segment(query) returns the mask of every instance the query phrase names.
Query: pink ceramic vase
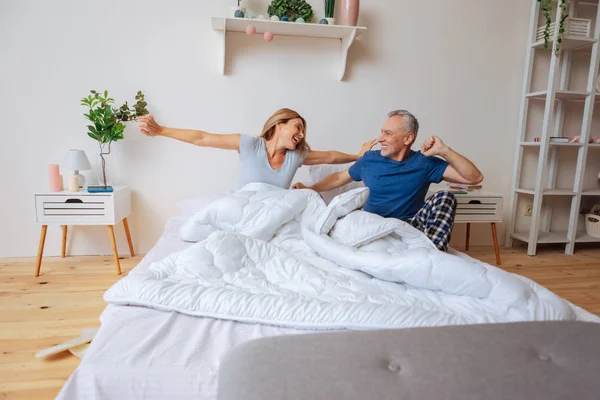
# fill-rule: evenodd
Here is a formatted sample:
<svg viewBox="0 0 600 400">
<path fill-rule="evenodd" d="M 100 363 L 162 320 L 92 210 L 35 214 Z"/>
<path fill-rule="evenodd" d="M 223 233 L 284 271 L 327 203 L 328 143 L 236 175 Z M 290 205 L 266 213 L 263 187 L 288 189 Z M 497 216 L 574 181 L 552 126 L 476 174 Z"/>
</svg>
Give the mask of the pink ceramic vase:
<svg viewBox="0 0 600 400">
<path fill-rule="evenodd" d="M 356 26 L 357 24 L 359 13 L 359 6 L 360 0 L 341 0 L 340 3 L 341 3 L 340 16 L 339 14 L 338 24 L 348 26 Z"/>
</svg>

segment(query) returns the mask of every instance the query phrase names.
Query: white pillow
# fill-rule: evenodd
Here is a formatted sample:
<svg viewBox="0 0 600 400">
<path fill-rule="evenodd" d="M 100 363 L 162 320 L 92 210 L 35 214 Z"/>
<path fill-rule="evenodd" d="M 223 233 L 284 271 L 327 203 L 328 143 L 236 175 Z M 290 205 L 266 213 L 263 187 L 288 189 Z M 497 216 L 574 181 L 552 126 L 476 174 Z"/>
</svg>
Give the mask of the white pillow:
<svg viewBox="0 0 600 400">
<path fill-rule="evenodd" d="M 327 207 L 325 211 L 318 219 L 316 223 L 315 232 L 322 234 L 329 234 L 329 233 L 339 218 L 348 214 L 351 212 L 360 208 L 365 204 L 369 196 L 369 189 L 365 187 L 361 187 L 335 197 Z"/>
<path fill-rule="evenodd" d="M 354 163 L 348 163 L 346 164 L 328 164 L 314 165 L 309 167 L 309 172 L 310 180 L 309 185 L 313 185 L 325 178 L 335 173 L 344 171 L 349 169 Z M 330 191 L 321 193 L 321 195 L 326 204 L 329 204 L 333 198 L 341 194 L 360 187 L 364 187 L 364 182 L 356 182 L 354 181 L 337 189 Z"/>
</svg>

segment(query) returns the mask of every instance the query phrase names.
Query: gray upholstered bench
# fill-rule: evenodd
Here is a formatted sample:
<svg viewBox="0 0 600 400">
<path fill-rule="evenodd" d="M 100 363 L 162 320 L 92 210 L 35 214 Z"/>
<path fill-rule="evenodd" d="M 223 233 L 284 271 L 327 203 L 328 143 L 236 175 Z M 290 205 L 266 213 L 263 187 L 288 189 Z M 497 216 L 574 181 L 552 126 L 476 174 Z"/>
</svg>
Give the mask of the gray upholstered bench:
<svg viewBox="0 0 600 400">
<path fill-rule="evenodd" d="M 274 337 L 253 341 L 235 348 L 225 356 L 220 368 L 219 387 L 219 400 L 370 399 L 456 399 L 464 400 L 530 399 L 600 399 L 600 324 L 577 322 L 531 322 L 525 323 L 480 325 L 369 331 L 353 331 Z"/>
</svg>

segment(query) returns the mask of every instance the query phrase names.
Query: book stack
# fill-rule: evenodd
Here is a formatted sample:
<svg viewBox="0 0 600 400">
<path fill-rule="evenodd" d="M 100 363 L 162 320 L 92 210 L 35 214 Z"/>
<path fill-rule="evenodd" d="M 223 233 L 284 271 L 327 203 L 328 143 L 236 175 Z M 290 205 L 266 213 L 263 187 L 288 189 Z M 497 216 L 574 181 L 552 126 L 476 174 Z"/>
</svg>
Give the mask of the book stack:
<svg viewBox="0 0 600 400">
<path fill-rule="evenodd" d="M 550 137 L 550 143 L 580 143 L 581 137 L 579 136 L 571 136 L 567 137 Z M 600 136 L 594 136 L 589 138 L 589 143 L 600 143 Z M 540 137 L 536 137 L 532 140 L 535 142 L 541 142 L 541 138 Z"/>
<path fill-rule="evenodd" d="M 459 193 L 464 192 L 465 194 L 470 191 L 478 191 L 482 190 L 482 185 L 472 185 L 456 183 L 448 183 L 449 188 L 451 193 L 456 193 L 453 191 L 457 191 Z"/>
</svg>

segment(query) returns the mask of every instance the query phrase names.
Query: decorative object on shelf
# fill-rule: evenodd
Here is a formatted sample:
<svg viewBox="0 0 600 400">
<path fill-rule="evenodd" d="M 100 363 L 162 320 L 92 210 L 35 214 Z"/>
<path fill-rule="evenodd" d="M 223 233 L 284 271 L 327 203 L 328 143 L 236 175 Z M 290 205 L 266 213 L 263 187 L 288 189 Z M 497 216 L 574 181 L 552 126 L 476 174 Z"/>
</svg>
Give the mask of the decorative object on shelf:
<svg viewBox="0 0 600 400">
<path fill-rule="evenodd" d="M 600 211 L 598 211 L 598 214 L 591 213 L 585 215 L 585 221 L 586 233 L 591 236 L 600 238 Z M 596 204 L 596 206 L 600 206 L 600 204 Z"/>
<path fill-rule="evenodd" d="M 78 192 L 79 190 L 79 182 L 78 175 L 72 175 L 69 177 L 68 190 L 68 191 L 73 192 Z"/>
<path fill-rule="evenodd" d="M 120 140 L 124 138 L 123 134 L 125 126 L 122 122 L 133 121 L 142 116 L 149 114 L 146 108 L 147 104 L 144 99 L 144 94 L 139 90 L 135 97 L 137 101 L 132 110 L 126 101 L 119 109 L 113 108 L 114 99 L 109 97 L 105 89 L 103 95 L 91 89 L 91 95 L 81 99 L 81 105 L 89 108 L 89 112 L 83 115 L 94 125 L 88 125 L 88 136 L 97 141 L 99 145 L 98 162 L 98 180 L 100 184 L 106 187 L 110 180 L 107 174 L 106 161 L 105 156 L 110 154 L 110 151 L 112 142 Z"/>
<path fill-rule="evenodd" d="M 334 14 L 335 6 L 335 0 L 324 0 L 325 10 L 325 18 L 328 22 L 328 24 L 333 25 L 335 24 Z"/>
<path fill-rule="evenodd" d="M 340 12 L 338 15 L 338 24 L 346 26 L 357 26 L 358 21 L 360 4 L 360 0 L 340 0 L 341 2 Z"/>
<path fill-rule="evenodd" d="M 295 22 L 298 23 L 305 23 L 305 20 L 302 18 L 297 18 Z"/>
<path fill-rule="evenodd" d="M 283 22 L 288 22 L 289 20 L 289 18 L 285 16 L 284 16 L 279 19 Z"/>
<path fill-rule="evenodd" d="M 552 11 L 553 9 L 552 0 L 538 0 L 540 3 L 540 7 L 543 12 L 546 22 L 545 26 L 543 30 L 544 45 L 544 49 L 548 51 L 548 44 L 550 40 L 550 34 L 553 29 L 552 22 Z M 559 21 L 559 27 L 557 39 L 555 45 L 555 54 L 558 55 L 563 35 L 565 31 L 565 21 L 568 17 L 567 6 L 566 0 L 559 0 L 559 6 L 561 10 Z"/>
<path fill-rule="evenodd" d="M 85 175 L 79 174 L 79 171 L 89 170 L 92 168 L 87 156 L 83 150 L 70 149 L 67 154 L 63 163 L 63 168 L 73 171 L 73 175 L 69 179 L 69 190 L 72 191 L 78 191 L 79 188 L 85 187 L 86 181 Z M 74 190 L 72 185 L 76 181 L 72 178 L 75 176 L 77 183 Z"/>
<path fill-rule="evenodd" d="M 240 0 L 237 1 L 238 5 L 233 7 L 232 8 L 232 12 L 234 17 L 237 18 L 244 18 L 246 14 L 246 8 L 245 8 L 240 4 Z"/>
<path fill-rule="evenodd" d="M 274 35 L 272 32 L 268 31 L 264 33 L 263 37 L 264 41 L 269 42 L 273 41 Z"/>
<path fill-rule="evenodd" d="M 57 192 L 62 190 L 62 177 L 59 172 L 59 165 L 57 164 L 50 164 L 49 167 L 49 187 L 51 192 Z"/>
<path fill-rule="evenodd" d="M 278 16 L 274 15 L 270 17 L 270 20 L 273 21 L 278 21 L 280 20 Z"/>
<path fill-rule="evenodd" d="M 267 11 L 270 16 L 287 17 L 289 20 L 294 21 L 298 18 L 303 18 L 307 22 L 311 22 L 314 14 L 312 7 L 304 0 L 273 0 L 269 6 Z"/>
<path fill-rule="evenodd" d="M 328 25 L 329 23 L 329 22 L 326 18 L 322 18 L 319 22 L 319 24 Z"/>
<path fill-rule="evenodd" d="M 587 19 L 575 18 L 569 17 L 564 24 L 564 30 L 563 34 L 571 37 L 575 37 L 579 39 L 590 39 L 591 29 L 591 20 Z M 539 26 L 536 32 L 536 41 L 540 41 L 544 38 L 545 26 Z M 555 25 L 554 21 L 550 25 L 550 32 L 554 31 Z"/>
<path fill-rule="evenodd" d="M 253 24 L 249 24 L 246 28 L 246 32 L 247 34 L 252 36 L 253 35 L 256 33 L 256 29 Z"/>
</svg>

